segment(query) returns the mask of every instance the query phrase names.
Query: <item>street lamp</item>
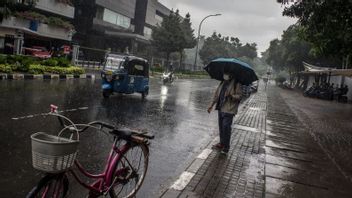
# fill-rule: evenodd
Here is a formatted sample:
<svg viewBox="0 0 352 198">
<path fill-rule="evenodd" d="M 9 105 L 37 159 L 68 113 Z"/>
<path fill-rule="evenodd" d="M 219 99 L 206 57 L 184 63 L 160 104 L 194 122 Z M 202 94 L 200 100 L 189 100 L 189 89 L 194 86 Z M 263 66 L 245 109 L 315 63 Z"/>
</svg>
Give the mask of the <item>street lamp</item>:
<svg viewBox="0 0 352 198">
<path fill-rule="evenodd" d="M 199 45 L 200 33 L 202 24 L 205 20 L 206 19 L 213 16 L 219 16 L 222 14 L 211 14 L 213 15 L 209 15 L 203 18 L 200 23 L 199 25 L 198 32 L 197 40 L 196 49 L 195 55 L 194 66 L 193 70 L 195 70 L 197 64 L 198 52 Z"/>
</svg>

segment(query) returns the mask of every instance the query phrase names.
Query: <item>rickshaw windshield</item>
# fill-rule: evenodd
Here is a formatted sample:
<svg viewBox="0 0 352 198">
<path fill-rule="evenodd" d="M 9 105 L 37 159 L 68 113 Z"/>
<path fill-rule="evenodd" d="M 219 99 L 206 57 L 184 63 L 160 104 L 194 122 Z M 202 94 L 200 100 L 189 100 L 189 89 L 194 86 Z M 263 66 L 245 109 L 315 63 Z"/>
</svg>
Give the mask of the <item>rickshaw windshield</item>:
<svg viewBox="0 0 352 198">
<path fill-rule="evenodd" d="M 124 61 L 124 59 L 120 58 L 112 57 L 108 57 L 106 60 L 105 65 L 105 69 L 108 70 L 113 70 L 124 69 L 123 65 Z"/>
</svg>

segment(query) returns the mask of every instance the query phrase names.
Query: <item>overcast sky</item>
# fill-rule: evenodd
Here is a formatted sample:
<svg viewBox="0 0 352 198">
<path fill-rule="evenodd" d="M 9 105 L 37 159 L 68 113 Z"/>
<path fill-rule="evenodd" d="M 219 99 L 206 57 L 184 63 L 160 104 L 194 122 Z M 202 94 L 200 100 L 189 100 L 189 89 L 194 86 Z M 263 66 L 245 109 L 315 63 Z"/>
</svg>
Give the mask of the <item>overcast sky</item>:
<svg viewBox="0 0 352 198">
<path fill-rule="evenodd" d="M 289 25 L 294 24 L 297 20 L 286 17 L 283 17 L 281 13 L 283 9 L 279 3 L 276 3 L 276 0 L 158 0 L 170 9 L 179 9 L 182 16 L 184 16 L 188 11 L 191 15 L 192 24 L 195 31 L 196 36 L 199 24 L 203 17 L 212 14 L 221 13 L 221 16 L 211 17 L 204 21 L 201 30 L 201 35 L 209 36 L 215 31 L 225 36 L 234 36 L 239 38 L 242 43 L 249 42 L 256 42 L 258 45 L 258 51 L 261 52 L 265 51 L 268 47 L 271 40 L 275 38 L 280 38 L 282 31 L 286 29 Z"/>
</svg>

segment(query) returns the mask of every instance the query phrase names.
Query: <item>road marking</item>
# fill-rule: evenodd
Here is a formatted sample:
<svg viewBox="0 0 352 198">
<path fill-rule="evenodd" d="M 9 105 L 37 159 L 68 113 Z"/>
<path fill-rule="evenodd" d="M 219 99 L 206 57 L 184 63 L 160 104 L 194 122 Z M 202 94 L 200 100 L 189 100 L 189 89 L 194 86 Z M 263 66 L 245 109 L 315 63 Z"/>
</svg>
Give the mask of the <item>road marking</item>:
<svg viewBox="0 0 352 198">
<path fill-rule="evenodd" d="M 195 174 L 190 172 L 184 171 L 171 187 L 171 189 L 178 190 L 178 191 L 182 191 L 187 185 Z"/>
<path fill-rule="evenodd" d="M 36 114 L 33 114 L 25 116 L 17 117 L 10 118 L 13 120 L 19 120 L 23 119 L 32 118 L 39 116 L 46 116 L 50 114 L 48 113 L 40 113 Z M 58 113 L 71 112 L 81 110 L 86 110 L 90 108 L 87 107 L 80 107 L 76 109 L 70 109 L 58 111 Z"/>
<path fill-rule="evenodd" d="M 206 158 L 207 160 L 207 158 L 210 154 L 212 151 L 211 149 L 205 149 L 201 152 L 203 153 L 200 153 L 197 157 L 197 158 L 205 160 Z"/>
<path fill-rule="evenodd" d="M 85 110 L 89 108 L 87 107 L 79 107 L 78 109 L 81 110 Z"/>
<path fill-rule="evenodd" d="M 234 123 L 233 128 L 247 131 L 256 132 L 254 133 L 260 132 L 260 130 L 256 128 L 246 126 L 235 124 Z"/>
</svg>

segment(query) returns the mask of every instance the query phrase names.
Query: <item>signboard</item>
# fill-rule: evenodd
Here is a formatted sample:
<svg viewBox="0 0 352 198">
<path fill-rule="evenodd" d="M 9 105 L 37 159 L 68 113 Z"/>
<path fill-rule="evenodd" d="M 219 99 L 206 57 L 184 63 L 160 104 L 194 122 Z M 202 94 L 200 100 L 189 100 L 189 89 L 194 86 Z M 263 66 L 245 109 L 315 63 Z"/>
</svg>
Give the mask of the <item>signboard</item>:
<svg viewBox="0 0 352 198">
<path fill-rule="evenodd" d="M 69 45 L 63 45 L 63 53 L 66 54 L 70 54 L 71 49 Z"/>
</svg>

